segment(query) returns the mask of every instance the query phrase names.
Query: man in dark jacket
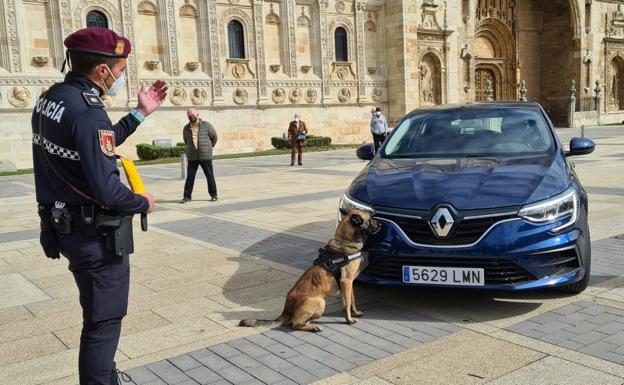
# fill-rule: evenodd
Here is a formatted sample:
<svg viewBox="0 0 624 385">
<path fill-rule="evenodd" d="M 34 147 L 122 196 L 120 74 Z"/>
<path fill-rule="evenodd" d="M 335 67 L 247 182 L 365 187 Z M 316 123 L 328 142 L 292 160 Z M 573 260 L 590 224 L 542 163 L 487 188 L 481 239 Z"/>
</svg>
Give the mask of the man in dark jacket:
<svg viewBox="0 0 624 385">
<path fill-rule="evenodd" d="M 187 147 L 187 157 L 188 161 L 187 172 L 187 178 L 185 183 L 183 200 L 180 203 L 190 202 L 197 170 L 200 165 L 206 177 L 208 185 L 208 191 L 212 201 L 218 200 L 216 183 L 214 177 L 212 160 L 213 154 L 213 148 L 217 141 L 217 135 L 213 126 L 209 123 L 199 118 L 199 113 L 196 109 L 192 108 L 187 110 L 187 116 L 190 122 L 183 128 L 183 134 L 184 142 Z"/>
</svg>

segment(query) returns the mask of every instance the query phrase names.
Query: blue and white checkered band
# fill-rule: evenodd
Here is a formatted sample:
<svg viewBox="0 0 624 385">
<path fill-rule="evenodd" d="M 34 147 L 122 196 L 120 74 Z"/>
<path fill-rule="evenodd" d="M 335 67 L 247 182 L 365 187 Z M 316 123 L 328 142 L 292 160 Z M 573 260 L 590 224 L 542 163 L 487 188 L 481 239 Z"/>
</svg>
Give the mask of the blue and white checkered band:
<svg viewBox="0 0 624 385">
<path fill-rule="evenodd" d="M 45 150 L 50 154 L 60 156 L 60 157 L 72 160 L 80 161 L 80 157 L 78 152 L 74 150 L 70 150 L 57 145 L 43 138 L 43 143 L 39 134 L 33 132 L 33 143 L 37 145 L 42 145 Z"/>
</svg>

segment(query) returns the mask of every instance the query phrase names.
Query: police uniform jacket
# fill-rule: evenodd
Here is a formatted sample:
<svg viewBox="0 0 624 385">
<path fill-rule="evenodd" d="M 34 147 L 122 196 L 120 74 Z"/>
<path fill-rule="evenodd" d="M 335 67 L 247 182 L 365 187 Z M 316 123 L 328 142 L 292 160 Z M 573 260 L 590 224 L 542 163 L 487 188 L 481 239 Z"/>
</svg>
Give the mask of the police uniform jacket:
<svg viewBox="0 0 624 385">
<path fill-rule="evenodd" d="M 217 134 L 215 128 L 208 122 L 200 120 L 198 133 L 197 148 L 194 143 L 192 130 L 189 123 L 183 128 L 183 138 L 187 148 L 187 159 L 190 161 L 196 161 L 211 160 L 213 157 L 213 148 L 217 142 Z"/>
<path fill-rule="evenodd" d="M 96 84 L 85 78 L 69 72 L 66 76 L 64 82 L 53 86 L 43 96 L 38 99 L 32 116 L 33 154 L 37 202 L 42 205 L 53 205 L 58 201 L 71 206 L 91 205 L 95 203 L 76 192 L 61 179 L 64 178 L 75 187 L 96 200 L 98 205 L 110 211 L 130 214 L 146 212 L 148 208 L 148 200 L 142 196 L 134 193 L 121 182 L 114 152 L 115 146 L 123 143 L 135 130 L 141 122 L 129 113 L 113 126 L 99 97 L 100 90 Z M 44 156 L 42 150 L 46 152 L 50 165 Z M 43 129 L 43 136 L 40 135 L 40 122 Z"/>
</svg>

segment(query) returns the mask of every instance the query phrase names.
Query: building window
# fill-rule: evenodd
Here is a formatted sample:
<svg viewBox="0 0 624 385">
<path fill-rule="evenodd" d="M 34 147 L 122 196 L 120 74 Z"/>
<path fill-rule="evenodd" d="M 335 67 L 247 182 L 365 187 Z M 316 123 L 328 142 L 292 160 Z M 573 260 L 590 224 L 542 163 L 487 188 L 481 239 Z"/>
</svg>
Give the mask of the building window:
<svg viewBox="0 0 624 385">
<path fill-rule="evenodd" d="M 88 28 L 108 28 L 108 22 L 106 17 L 102 12 L 96 11 L 89 11 L 86 18 L 86 23 Z"/>
<path fill-rule="evenodd" d="M 242 24 L 236 20 L 231 20 L 228 25 L 228 33 L 229 55 L 230 58 L 239 59 L 245 58 L 244 37 L 244 30 Z"/>
<path fill-rule="evenodd" d="M 347 35 L 347 31 L 342 27 L 337 27 L 334 34 L 335 40 L 335 57 L 336 61 L 340 61 L 344 62 L 348 61 L 348 52 Z"/>
</svg>

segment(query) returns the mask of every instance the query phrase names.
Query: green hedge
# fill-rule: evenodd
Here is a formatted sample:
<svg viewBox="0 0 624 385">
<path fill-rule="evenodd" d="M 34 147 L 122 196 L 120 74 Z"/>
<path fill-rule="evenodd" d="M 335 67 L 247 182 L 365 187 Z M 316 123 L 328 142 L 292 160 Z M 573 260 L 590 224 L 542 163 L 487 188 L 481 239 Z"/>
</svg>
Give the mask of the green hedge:
<svg viewBox="0 0 624 385">
<path fill-rule="evenodd" d="M 331 145 L 331 138 L 329 137 L 320 136 L 308 135 L 305 142 L 306 146 L 311 147 L 327 147 Z M 271 137 L 271 143 L 275 149 L 287 149 L 291 147 L 291 146 L 287 139 L 279 137 Z"/>
<path fill-rule="evenodd" d="M 179 157 L 186 152 L 186 147 L 183 143 L 179 143 L 174 147 L 168 148 L 156 146 L 149 144 L 140 144 L 136 145 L 138 158 L 142 160 L 152 160 L 156 159 L 163 158 Z"/>
</svg>

